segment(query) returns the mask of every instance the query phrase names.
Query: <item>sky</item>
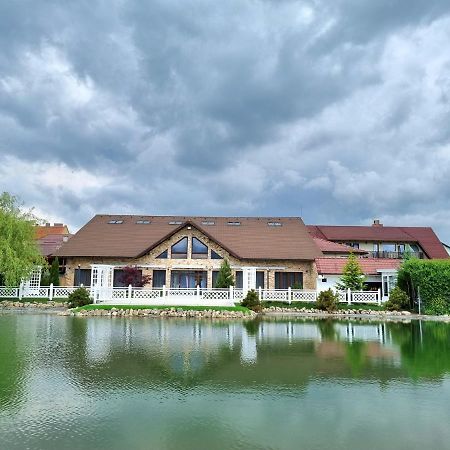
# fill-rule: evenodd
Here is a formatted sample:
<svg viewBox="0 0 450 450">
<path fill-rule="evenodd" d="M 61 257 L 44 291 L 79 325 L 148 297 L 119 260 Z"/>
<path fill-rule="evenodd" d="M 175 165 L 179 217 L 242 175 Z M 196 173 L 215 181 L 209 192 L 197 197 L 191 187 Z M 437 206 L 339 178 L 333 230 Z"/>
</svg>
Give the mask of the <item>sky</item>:
<svg viewBox="0 0 450 450">
<path fill-rule="evenodd" d="M 66 222 L 74 232 L 95 214 L 140 214 L 301 216 L 306 223 L 369 225 L 375 217 L 387 225 L 432 226 L 442 240 L 450 243 L 450 1 L 446 0 L 271 0 L 159 0 L 2 0 L 0 8 L 0 190 L 16 194 L 41 217 L 52 222 Z"/>
</svg>

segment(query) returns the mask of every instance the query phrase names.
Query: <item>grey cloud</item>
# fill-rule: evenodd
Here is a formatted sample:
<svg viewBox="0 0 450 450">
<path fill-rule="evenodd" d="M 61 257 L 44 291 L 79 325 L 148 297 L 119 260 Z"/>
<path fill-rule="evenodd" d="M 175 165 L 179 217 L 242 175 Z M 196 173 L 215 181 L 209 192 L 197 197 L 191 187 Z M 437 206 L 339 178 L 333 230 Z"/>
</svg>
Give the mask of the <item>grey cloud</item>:
<svg viewBox="0 0 450 450">
<path fill-rule="evenodd" d="M 128 1 L 21 1 L 0 3 L 0 153 L 34 165 L 32 172 L 19 174 L 19 187 L 0 170 L 5 188 L 17 190 L 24 200 L 53 216 L 79 227 L 94 212 L 117 212 L 296 215 L 303 214 L 306 222 L 361 223 L 372 217 L 405 218 L 419 224 L 437 225 L 439 233 L 450 241 L 443 211 L 448 211 L 449 135 L 450 58 L 445 53 L 450 44 L 449 2 L 414 0 L 409 2 L 340 0 L 227 2 L 154 0 L 150 2 Z M 93 187 L 83 189 L 72 179 L 68 185 L 38 187 L 39 164 L 48 168 L 52 164 L 70 168 L 83 184 L 87 180 Z M 96 185 L 86 173 L 100 180 Z"/>
</svg>

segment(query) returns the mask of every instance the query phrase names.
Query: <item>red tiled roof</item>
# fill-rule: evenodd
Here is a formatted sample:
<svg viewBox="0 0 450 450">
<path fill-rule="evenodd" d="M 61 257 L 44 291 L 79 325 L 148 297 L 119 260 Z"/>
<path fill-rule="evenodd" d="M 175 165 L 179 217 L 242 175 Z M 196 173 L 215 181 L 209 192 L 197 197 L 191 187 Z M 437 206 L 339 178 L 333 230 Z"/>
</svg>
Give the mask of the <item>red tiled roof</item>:
<svg viewBox="0 0 450 450">
<path fill-rule="evenodd" d="M 82 228 L 54 254 L 58 256 L 116 257 L 134 258 L 142 256 L 180 230 L 191 224 L 230 253 L 239 259 L 298 260 L 313 260 L 322 255 L 306 228 L 300 217 L 273 218 L 255 217 L 216 217 L 140 216 L 123 215 L 119 216 L 97 215 Z M 282 226 L 268 226 L 268 222 L 280 222 Z M 124 221 L 119 224 L 107 224 L 112 220 Z M 228 222 L 240 222 L 239 226 L 228 225 Z M 149 224 L 137 224 L 137 221 L 149 221 Z M 206 222 L 214 223 L 209 226 Z M 175 225 L 169 223 L 174 221 Z"/>
<path fill-rule="evenodd" d="M 365 275 L 377 275 L 379 269 L 398 269 L 401 263 L 401 260 L 391 259 L 361 258 L 358 261 Z M 318 258 L 316 260 L 317 270 L 319 274 L 326 275 L 341 275 L 348 260 L 347 258 Z"/>
<path fill-rule="evenodd" d="M 323 253 L 341 253 L 346 254 L 353 253 L 357 253 L 364 254 L 368 252 L 355 248 L 342 244 L 337 243 L 323 239 L 315 237 L 313 239 L 316 244 Z"/>
<path fill-rule="evenodd" d="M 49 235 L 68 235 L 69 231 L 67 226 L 63 224 L 59 224 L 51 225 L 47 224 L 49 225 L 40 226 L 36 226 L 35 229 L 35 239 L 40 239 Z"/>
<path fill-rule="evenodd" d="M 347 226 L 307 225 L 308 230 L 312 236 L 333 241 L 356 241 L 379 242 L 411 242 L 418 243 L 428 257 L 433 259 L 448 258 L 449 256 L 444 247 L 434 232 L 431 227 L 398 227 L 376 226 Z"/>
</svg>

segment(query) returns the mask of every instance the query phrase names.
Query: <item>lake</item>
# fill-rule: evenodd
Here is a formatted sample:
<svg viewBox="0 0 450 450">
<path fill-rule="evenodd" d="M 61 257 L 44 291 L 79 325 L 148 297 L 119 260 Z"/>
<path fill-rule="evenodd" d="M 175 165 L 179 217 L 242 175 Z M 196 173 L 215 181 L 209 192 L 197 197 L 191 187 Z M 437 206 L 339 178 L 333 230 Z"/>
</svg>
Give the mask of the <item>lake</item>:
<svg viewBox="0 0 450 450">
<path fill-rule="evenodd" d="M 409 449 L 450 449 L 450 325 L 444 323 L 311 320 L 305 319 L 267 319 L 249 322 L 172 319 L 108 318 L 86 318 L 64 317 L 48 314 L 0 314 L 0 448 L 5 450 L 26 449 L 95 449 L 99 450 L 140 449 Z"/>
</svg>

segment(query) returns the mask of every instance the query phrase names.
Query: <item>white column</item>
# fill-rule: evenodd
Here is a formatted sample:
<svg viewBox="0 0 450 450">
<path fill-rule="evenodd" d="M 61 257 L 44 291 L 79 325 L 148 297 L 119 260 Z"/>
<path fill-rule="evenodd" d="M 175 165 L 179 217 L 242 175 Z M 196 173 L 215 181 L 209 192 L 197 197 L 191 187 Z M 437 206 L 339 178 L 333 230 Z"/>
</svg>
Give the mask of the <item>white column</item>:
<svg viewBox="0 0 450 450">
<path fill-rule="evenodd" d="M 128 289 L 128 299 L 131 300 L 132 298 L 132 286 L 133 285 L 129 284 Z"/>
<path fill-rule="evenodd" d="M 52 282 L 49 287 L 49 300 L 52 301 L 53 299 L 53 288 L 54 286 Z"/>
<path fill-rule="evenodd" d="M 351 289 L 349 287 L 347 290 L 347 299 L 348 305 L 351 305 L 352 295 Z"/>
</svg>

